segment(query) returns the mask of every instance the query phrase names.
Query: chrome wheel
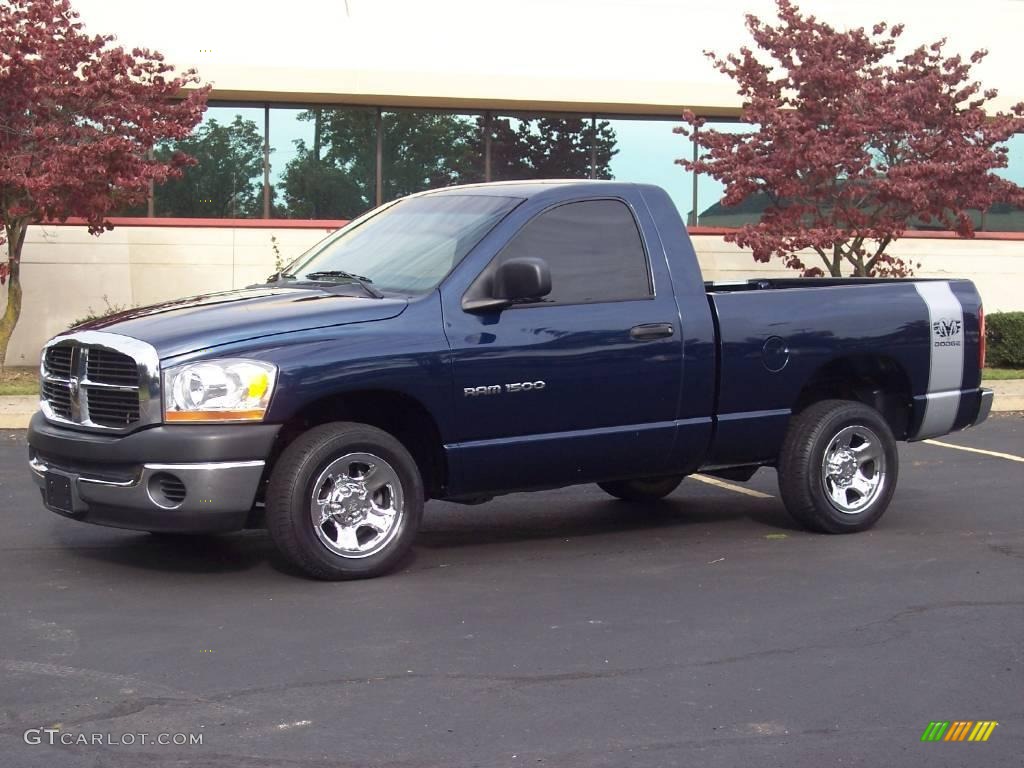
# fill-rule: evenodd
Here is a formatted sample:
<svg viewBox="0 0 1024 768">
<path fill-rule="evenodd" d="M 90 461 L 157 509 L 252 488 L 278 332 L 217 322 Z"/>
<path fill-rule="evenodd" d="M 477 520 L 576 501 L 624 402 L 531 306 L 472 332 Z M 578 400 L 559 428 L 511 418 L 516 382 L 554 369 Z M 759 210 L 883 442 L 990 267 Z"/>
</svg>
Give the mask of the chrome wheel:
<svg viewBox="0 0 1024 768">
<path fill-rule="evenodd" d="M 318 476 L 312 487 L 310 506 L 311 520 L 318 538 L 332 553 L 347 558 L 362 558 L 371 556 L 385 548 L 401 528 L 405 514 L 405 501 L 401 482 L 397 472 L 386 460 L 369 453 L 349 453 L 331 462 Z"/>
<path fill-rule="evenodd" d="M 866 427 L 858 425 L 844 428 L 831 440 L 823 456 L 821 470 L 821 482 L 826 495 L 833 507 L 844 514 L 857 514 L 870 505 L 881 494 L 886 482 L 886 460 L 882 441 L 875 432 Z"/>
</svg>

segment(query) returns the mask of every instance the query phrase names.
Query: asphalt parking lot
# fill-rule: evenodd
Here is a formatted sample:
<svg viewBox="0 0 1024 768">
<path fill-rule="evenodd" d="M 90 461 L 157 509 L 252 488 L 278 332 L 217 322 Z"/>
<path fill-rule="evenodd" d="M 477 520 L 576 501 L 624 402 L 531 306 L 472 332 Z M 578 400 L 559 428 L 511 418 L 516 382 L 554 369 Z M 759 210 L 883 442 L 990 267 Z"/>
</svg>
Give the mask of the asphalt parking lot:
<svg viewBox="0 0 1024 768">
<path fill-rule="evenodd" d="M 901 482 L 890 510 L 873 531 L 841 538 L 797 531 L 782 509 L 772 470 L 762 470 L 744 487 L 754 494 L 690 479 L 666 501 L 649 509 L 611 500 L 593 486 L 507 497 L 481 507 L 430 504 L 414 558 L 394 576 L 365 582 L 318 584 L 287 573 L 262 531 L 178 543 L 67 521 L 44 510 L 25 466 L 24 432 L 0 432 L 0 766 L 446 766 L 996 766 L 1024 764 L 1024 463 L 934 444 L 901 445 Z M 976 430 L 944 438 L 942 442 L 1024 457 L 1024 417 L 1001 413 Z M 999 721 L 986 743 L 921 743 L 921 733 L 931 720 Z M 26 745 L 24 731 L 46 727 L 73 738 L 98 733 L 111 744 Z M 201 746 L 119 744 L 125 734 L 202 734 Z"/>
</svg>

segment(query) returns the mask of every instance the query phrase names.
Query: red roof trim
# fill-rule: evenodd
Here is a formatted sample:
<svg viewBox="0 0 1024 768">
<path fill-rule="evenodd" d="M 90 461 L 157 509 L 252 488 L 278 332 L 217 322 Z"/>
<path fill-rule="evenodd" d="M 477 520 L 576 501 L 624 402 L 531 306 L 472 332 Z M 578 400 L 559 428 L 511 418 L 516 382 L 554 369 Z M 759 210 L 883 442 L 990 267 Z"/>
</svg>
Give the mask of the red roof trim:
<svg viewBox="0 0 1024 768">
<path fill-rule="evenodd" d="M 116 227 L 121 226 L 187 228 L 241 228 L 264 229 L 315 229 L 334 230 L 348 223 L 348 220 L 294 219 L 241 219 L 193 218 L 109 217 L 108 221 Z M 65 222 L 48 222 L 47 226 L 85 226 L 86 220 L 78 218 L 70 218 Z"/>
<path fill-rule="evenodd" d="M 972 240 L 987 240 L 1024 241 L 1024 231 L 1003 232 L 993 231 L 976 232 L 973 238 L 962 238 L 954 232 L 942 231 L 908 230 L 899 239 L 957 239 L 967 241 Z M 691 235 L 714 236 L 722 236 L 739 230 L 732 228 L 697 226 L 686 227 Z"/>
<path fill-rule="evenodd" d="M 262 219 L 175 218 L 123 217 L 110 217 L 109 221 L 116 227 L 126 226 L 181 228 L 232 228 L 255 229 L 311 229 L 334 230 L 348 223 L 348 220 Z M 902 238 L 913 239 L 958 239 L 969 240 L 973 238 L 960 238 L 955 232 L 910 230 L 904 233 Z M 1009 232 L 985 231 L 975 233 L 973 240 L 1024 241 L 1024 232 Z M 721 236 L 738 230 L 732 228 L 718 227 L 692 226 L 687 228 L 691 235 L 708 236 Z M 83 226 L 87 223 L 82 219 L 69 218 L 66 222 L 48 222 L 47 226 Z"/>
</svg>

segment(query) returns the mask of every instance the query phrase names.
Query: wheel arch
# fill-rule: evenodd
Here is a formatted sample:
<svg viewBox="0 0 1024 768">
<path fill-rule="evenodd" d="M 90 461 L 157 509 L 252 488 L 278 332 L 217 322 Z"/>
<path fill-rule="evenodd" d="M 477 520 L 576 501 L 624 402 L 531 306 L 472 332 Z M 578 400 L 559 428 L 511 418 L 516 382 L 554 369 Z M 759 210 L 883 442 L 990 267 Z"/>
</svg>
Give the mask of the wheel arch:
<svg viewBox="0 0 1024 768">
<path fill-rule="evenodd" d="M 818 367 L 805 382 L 797 394 L 791 411 L 795 416 L 814 403 L 829 399 L 851 400 L 872 407 L 881 414 L 898 440 L 907 439 L 913 419 L 913 398 L 910 379 L 903 365 L 890 356 L 881 354 L 859 354 L 834 358 Z"/>
<path fill-rule="evenodd" d="M 447 464 L 440 432 L 436 419 L 427 407 L 418 399 L 400 391 L 388 389 L 361 389 L 332 394 L 310 402 L 298 410 L 283 424 L 267 467 L 268 474 L 285 448 L 301 434 L 318 425 L 338 421 L 358 422 L 379 428 L 395 437 L 410 453 L 418 466 L 428 498 L 441 496 L 447 484 Z"/>
</svg>

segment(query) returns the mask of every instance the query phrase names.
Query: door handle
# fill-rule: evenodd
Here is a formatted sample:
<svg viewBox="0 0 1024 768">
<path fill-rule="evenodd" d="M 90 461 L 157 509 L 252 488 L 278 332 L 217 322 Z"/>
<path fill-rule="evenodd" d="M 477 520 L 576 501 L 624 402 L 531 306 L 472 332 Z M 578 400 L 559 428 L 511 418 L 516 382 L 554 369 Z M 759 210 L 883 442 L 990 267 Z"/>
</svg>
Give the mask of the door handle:
<svg viewBox="0 0 1024 768">
<path fill-rule="evenodd" d="M 629 331 L 631 339 L 638 341 L 645 341 L 654 339 L 671 337 L 674 333 L 674 326 L 670 323 L 653 323 L 635 326 Z"/>
</svg>

